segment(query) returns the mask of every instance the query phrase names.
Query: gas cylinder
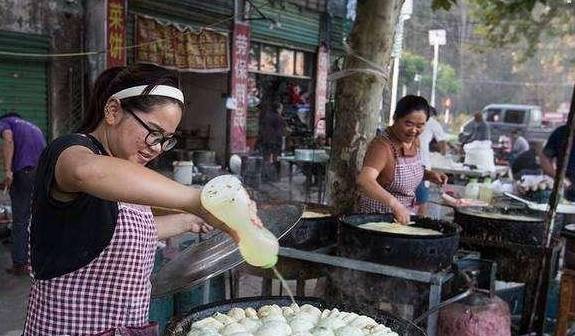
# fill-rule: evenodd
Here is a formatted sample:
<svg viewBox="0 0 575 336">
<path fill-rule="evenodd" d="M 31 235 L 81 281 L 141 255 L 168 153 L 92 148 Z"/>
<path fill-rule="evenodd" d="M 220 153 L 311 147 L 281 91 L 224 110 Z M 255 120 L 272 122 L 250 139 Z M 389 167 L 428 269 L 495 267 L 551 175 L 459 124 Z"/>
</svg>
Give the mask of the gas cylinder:
<svg viewBox="0 0 575 336">
<path fill-rule="evenodd" d="M 439 312 L 438 334 L 440 336 L 511 336 L 511 316 L 508 304 L 497 296 L 492 296 L 479 292 L 475 292 L 464 299 L 447 306 Z"/>
</svg>

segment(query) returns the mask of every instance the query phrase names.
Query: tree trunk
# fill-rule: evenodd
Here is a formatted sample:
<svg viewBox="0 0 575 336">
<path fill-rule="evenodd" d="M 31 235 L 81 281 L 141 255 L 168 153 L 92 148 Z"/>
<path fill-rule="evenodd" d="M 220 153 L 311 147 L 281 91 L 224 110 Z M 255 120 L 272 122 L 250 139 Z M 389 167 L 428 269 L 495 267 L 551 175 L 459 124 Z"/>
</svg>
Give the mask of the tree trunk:
<svg viewBox="0 0 575 336">
<path fill-rule="evenodd" d="M 361 57 L 353 56 L 348 54 L 345 61 L 344 70 L 373 68 L 362 59 L 366 60 L 382 69 L 386 69 L 383 74 L 377 75 L 361 72 L 342 78 L 337 82 L 336 97 L 335 127 L 332 148 L 331 161 L 328 173 L 328 195 L 331 203 L 338 212 L 346 212 L 352 209 L 357 198 L 356 187 L 356 177 L 360 170 L 367 146 L 373 137 L 380 122 L 380 112 L 383 90 L 388 80 L 390 57 L 394 36 L 395 27 L 398 19 L 403 0 L 357 0 L 356 19 L 349 40 L 349 44 L 354 54 Z"/>
</svg>

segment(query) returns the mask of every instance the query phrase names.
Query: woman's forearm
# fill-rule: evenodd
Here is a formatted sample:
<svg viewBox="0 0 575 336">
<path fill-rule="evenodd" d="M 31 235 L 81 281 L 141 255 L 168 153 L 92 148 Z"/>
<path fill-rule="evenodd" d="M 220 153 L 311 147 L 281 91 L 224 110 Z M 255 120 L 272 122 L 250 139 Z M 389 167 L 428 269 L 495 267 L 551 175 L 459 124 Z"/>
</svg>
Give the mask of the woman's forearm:
<svg viewBox="0 0 575 336">
<path fill-rule="evenodd" d="M 66 192 L 79 192 L 88 193 L 103 199 L 131 203 L 177 209 L 196 214 L 203 215 L 200 200 L 200 189 L 185 186 L 147 168 L 125 160 L 78 151 L 72 151 L 68 149 L 61 154 L 56 167 L 56 177 L 59 187 Z"/>
<path fill-rule="evenodd" d="M 360 179 L 359 183 L 360 189 L 364 194 L 366 196 L 373 199 L 378 201 L 386 205 L 391 207 L 398 200 L 381 186 L 376 180 L 368 179 Z"/>
</svg>

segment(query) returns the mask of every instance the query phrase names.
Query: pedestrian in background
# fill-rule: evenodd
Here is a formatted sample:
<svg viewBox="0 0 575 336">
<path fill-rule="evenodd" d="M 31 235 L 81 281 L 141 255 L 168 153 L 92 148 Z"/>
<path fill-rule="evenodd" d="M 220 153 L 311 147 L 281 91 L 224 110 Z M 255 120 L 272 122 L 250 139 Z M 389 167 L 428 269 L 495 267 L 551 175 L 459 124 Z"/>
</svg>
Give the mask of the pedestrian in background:
<svg viewBox="0 0 575 336">
<path fill-rule="evenodd" d="M 11 253 L 13 266 L 5 271 L 18 276 L 28 274 L 28 225 L 30 217 L 30 207 L 35 171 L 40 156 L 46 145 L 45 137 L 40 129 L 35 125 L 23 119 L 16 113 L 9 113 L 0 117 L 0 132 L 3 142 L 3 148 L 4 188 L 9 190 L 12 210 L 12 230 L 11 234 L 12 246 Z"/>
</svg>

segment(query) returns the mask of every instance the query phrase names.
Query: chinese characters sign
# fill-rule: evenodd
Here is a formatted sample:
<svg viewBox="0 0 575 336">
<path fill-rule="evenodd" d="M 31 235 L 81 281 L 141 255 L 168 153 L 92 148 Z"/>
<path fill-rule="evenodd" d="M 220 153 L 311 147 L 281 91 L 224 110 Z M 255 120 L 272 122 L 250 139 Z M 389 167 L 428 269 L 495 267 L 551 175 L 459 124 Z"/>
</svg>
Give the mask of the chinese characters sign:
<svg viewBox="0 0 575 336">
<path fill-rule="evenodd" d="M 328 83 L 327 79 L 329 67 L 329 50 L 323 45 L 321 45 L 318 50 L 317 59 L 317 73 L 316 84 L 315 107 L 316 111 L 314 120 L 315 130 L 314 134 L 316 137 L 321 136 L 325 136 L 326 131 L 325 114 L 325 107 L 327 99 L 327 87 Z"/>
<path fill-rule="evenodd" d="M 126 5 L 125 0 L 107 0 L 107 42 L 106 40 L 107 47 L 107 67 L 122 66 L 126 64 L 126 51 L 125 47 L 126 35 Z"/>
<path fill-rule="evenodd" d="M 244 23 L 236 23 L 234 27 L 233 40 L 231 84 L 232 82 L 232 95 L 236 103 L 235 109 L 231 111 L 230 126 L 230 153 L 243 153 L 246 149 L 246 122 L 248 103 L 248 70 L 250 45 L 250 26 Z"/>
<path fill-rule="evenodd" d="M 229 70 L 229 57 L 228 34 L 206 29 L 196 32 L 188 27 L 182 28 L 172 24 L 162 24 L 154 19 L 141 16 L 137 16 L 136 29 L 136 42 L 138 46 L 136 54 L 137 62 L 152 63 L 179 70 L 198 72 L 225 72 Z"/>
</svg>

